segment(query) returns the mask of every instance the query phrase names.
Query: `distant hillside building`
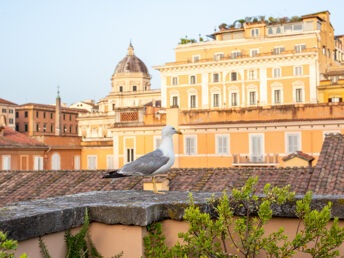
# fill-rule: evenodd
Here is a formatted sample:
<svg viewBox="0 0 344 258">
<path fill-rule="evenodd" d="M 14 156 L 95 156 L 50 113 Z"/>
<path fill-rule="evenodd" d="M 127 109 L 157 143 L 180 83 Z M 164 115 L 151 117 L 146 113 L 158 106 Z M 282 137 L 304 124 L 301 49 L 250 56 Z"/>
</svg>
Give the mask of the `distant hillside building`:
<svg viewBox="0 0 344 258">
<path fill-rule="evenodd" d="M 15 114 L 15 110 L 17 106 L 18 105 L 14 103 L 4 99 L 0 98 L 0 114 L 5 120 L 7 127 L 12 128 L 10 129 L 15 129 L 15 124 L 16 119 Z"/>
</svg>

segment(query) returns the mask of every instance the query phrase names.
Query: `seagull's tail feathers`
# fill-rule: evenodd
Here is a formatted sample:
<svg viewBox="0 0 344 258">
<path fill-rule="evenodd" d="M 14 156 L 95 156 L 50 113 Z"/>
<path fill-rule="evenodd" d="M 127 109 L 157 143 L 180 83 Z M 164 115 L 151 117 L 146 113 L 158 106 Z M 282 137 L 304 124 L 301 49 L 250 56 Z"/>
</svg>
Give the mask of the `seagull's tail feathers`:
<svg viewBox="0 0 344 258">
<path fill-rule="evenodd" d="M 113 170 L 115 171 L 112 171 L 102 177 L 105 178 L 115 178 L 128 177 L 128 175 L 125 175 L 118 173 L 118 170 Z"/>
</svg>

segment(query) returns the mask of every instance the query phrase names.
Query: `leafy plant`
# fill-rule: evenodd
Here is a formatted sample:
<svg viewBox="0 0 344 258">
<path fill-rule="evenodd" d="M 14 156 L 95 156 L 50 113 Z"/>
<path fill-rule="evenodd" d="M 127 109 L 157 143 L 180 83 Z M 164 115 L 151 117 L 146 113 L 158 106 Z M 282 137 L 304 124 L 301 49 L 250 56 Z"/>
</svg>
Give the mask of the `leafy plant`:
<svg viewBox="0 0 344 258">
<path fill-rule="evenodd" d="M 296 235 L 293 239 L 289 240 L 282 227 L 275 232 L 267 234 L 264 229 L 264 225 L 272 219 L 272 205 L 282 205 L 294 199 L 294 193 L 289 191 L 289 186 L 281 188 L 273 187 L 269 184 L 265 185 L 262 196 L 256 195 L 258 178 L 249 178 L 241 189 L 233 189 L 230 197 L 225 193 L 218 201 L 213 198 L 209 201 L 217 215 L 216 219 L 212 219 L 209 213 L 201 212 L 200 208 L 196 206 L 190 194 L 190 205 L 185 211 L 184 219 L 189 223 L 189 230 L 185 233 L 179 233 L 178 236 L 183 240 L 183 244 L 178 243 L 171 248 L 167 248 L 164 242 L 165 238 L 162 233 L 161 225 L 155 224 L 148 228 L 149 234 L 145 239 L 145 256 L 150 257 L 237 257 L 237 253 L 245 257 L 255 257 L 259 254 L 263 254 L 268 257 L 290 257 L 298 251 L 309 254 L 313 257 L 333 257 L 339 255 L 338 247 L 342 244 L 344 237 L 344 227 L 339 227 L 337 218 L 329 225 L 331 218 L 331 202 L 320 211 L 310 209 L 311 197 L 311 192 L 307 193 L 303 199 L 296 202 L 296 215 L 299 219 Z M 233 216 L 238 213 L 243 215 L 239 217 Z"/>
<path fill-rule="evenodd" d="M 17 248 L 18 246 L 18 242 L 15 240 L 7 239 L 7 233 L 0 231 L 0 258 L 14 258 L 14 252 Z M 21 255 L 20 258 L 26 258 L 28 257 L 25 253 Z"/>
</svg>

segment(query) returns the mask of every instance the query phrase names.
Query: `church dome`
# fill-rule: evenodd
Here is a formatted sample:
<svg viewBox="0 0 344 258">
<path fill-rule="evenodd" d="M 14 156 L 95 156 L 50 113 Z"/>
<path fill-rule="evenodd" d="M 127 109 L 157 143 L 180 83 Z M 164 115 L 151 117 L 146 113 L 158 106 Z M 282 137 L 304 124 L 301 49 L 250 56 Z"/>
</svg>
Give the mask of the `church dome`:
<svg viewBox="0 0 344 258">
<path fill-rule="evenodd" d="M 115 69 L 114 74 L 123 73 L 143 73 L 148 75 L 148 70 L 144 62 L 134 55 L 134 49 L 131 43 L 130 44 L 128 50 L 127 56 L 122 59 L 117 65 Z"/>
</svg>

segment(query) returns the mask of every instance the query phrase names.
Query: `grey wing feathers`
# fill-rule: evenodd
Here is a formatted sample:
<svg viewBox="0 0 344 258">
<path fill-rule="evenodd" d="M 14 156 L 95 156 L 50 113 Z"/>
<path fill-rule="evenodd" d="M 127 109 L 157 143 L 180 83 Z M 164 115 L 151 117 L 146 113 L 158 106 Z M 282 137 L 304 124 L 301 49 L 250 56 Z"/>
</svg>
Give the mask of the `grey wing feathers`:
<svg viewBox="0 0 344 258">
<path fill-rule="evenodd" d="M 129 175 L 137 175 L 148 176 L 150 175 L 164 165 L 169 161 L 169 157 L 164 156 L 161 150 L 157 149 L 156 150 L 145 155 L 139 158 L 132 162 L 127 164 L 120 169 L 120 173 L 122 174 Z"/>
</svg>

